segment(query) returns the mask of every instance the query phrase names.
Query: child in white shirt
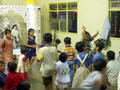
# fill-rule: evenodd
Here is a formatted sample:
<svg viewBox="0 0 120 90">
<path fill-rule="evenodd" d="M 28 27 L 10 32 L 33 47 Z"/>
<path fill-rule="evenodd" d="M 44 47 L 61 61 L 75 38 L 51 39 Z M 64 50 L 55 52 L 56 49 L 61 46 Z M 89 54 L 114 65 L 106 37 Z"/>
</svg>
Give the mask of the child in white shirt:
<svg viewBox="0 0 120 90">
<path fill-rule="evenodd" d="M 17 69 L 17 71 L 19 74 L 22 80 L 27 80 L 28 81 L 27 67 L 26 63 L 27 59 L 27 57 L 25 55 L 27 51 L 26 47 L 24 46 L 22 46 L 21 49 L 21 55 L 19 57 Z"/>
<path fill-rule="evenodd" d="M 57 90 L 59 90 L 59 88 L 64 88 L 64 90 L 67 90 L 68 86 L 70 82 L 70 76 L 69 72 L 70 70 L 68 64 L 66 63 L 67 55 L 65 53 L 61 53 L 59 57 L 59 60 L 61 60 L 57 62 L 56 67 L 57 75 L 55 83 L 56 85 Z"/>
</svg>

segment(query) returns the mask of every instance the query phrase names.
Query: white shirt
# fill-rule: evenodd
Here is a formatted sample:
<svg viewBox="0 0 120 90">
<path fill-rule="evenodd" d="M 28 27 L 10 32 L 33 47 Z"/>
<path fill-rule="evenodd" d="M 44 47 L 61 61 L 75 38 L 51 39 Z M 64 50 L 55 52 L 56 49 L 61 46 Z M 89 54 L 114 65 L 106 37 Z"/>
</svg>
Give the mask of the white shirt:
<svg viewBox="0 0 120 90">
<path fill-rule="evenodd" d="M 19 57 L 18 61 L 17 72 L 20 73 L 24 73 L 27 72 L 27 67 L 26 63 L 27 57 L 25 55 L 21 54 Z M 24 71 L 23 64 L 23 60 L 25 64 L 25 72 Z"/>
<path fill-rule="evenodd" d="M 118 75 L 120 71 L 120 62 L 118 61 L 112 60 L 108 62 L 107 65 L 107 70 L 106 75 L 107 73 L 109 83 L 113 86 L 116 86 L 117 84 Z"/>
<path fill-rule="evenodd" d="M 103 77 L 102 76 L 102 74 L 98 71 L 93 71 L 92 73 L 88 75 L 88 77 L 84 80 L 80 86 L 80 90 L 100 90 L 100 86 L 96 83 L 95 84 L 96 79 Z"/>
<path fill-rule="evenodd" d="M 42 76 L 47 77 L 52 76 L 54 74 L 56 67 L 56 63 L 57 59 L 56 56 L 57 50 L 55 46 L 50 45 L 46 45 L 46 46 L 40 49 L 40 53 L 41 51 L 44 57 L 44 59 L 42 61 L 40 71 L 42 72 Z M 38 55 L 39 57 L 39 54 Z"/>
<path fill-rule="evenodd" d="M 65 61 L 64 63 L 60 61 L 58 61 L 56 65 L 57 76 L 56 80 L 63 83 L 67 83 L 70 82 L 70 76 L 69 72 L 70 70 L 68 65 Z"/>
</svg>

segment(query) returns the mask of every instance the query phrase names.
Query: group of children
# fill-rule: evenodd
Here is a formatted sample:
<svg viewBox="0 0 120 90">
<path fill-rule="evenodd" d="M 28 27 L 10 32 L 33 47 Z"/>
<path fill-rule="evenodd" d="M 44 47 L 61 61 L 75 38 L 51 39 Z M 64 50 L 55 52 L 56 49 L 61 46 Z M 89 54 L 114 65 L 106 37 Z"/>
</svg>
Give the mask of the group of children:
<svg viewBox="0 0 120 90">
<path fill-rule="evenodd" d="M 12 53 L 13 51 L 13 41 L 11 33 L 11 30 L 6 29 L 5 32 L 6 37 L 0 42 L 0 47 L 2 50 L 0 54 L 1 58 L 0 56 L 1 61 L 0 66 L 1 66 L 0 71 L 1 69 L 0 74 L 0 90 L 29 90 L 29 88 L 27 89 L 17 89 L 17 87 L 21 81 L 26 81 L 24 82 L 28 81 L 27 66 L 27 59 L 29 59 L 29 66 L 28 64 L 30 71 L 31 69 L 31 67 L 34 60 L 34 58 L 36 55 L 36 46 L 37 44 L 35 42 L 34 29 L 29 29 L 28 32 L 28 37 L 26 41 L 26 45 L 21 46 L 21 56 L 20 54 L 17 58 L 18 62 L 17 60 L 18 65 L 14 62 L 14 58 Z M 23 82 L 22 84 L 27 84 Z"/>
<path fill-rule="evenodd" d="M 117 80 L 119 72 L 120 64 L 120 62 L 119 61 L 115 61 L 115 55 L 114 51 L 108 51 L 106 55 L 107 57 L 107 61 L 105 60 L 105 56 L 102 52 L 102 50 L 104 47 L 104 43 L 103 41 L 99 39 L 95 41 L 94 42 L 94 46 L 93 50 L 95 54 L 94 55 L 89 52 L 90 51 L 92 50 L 90 46 L 86 45 L 89 44 L 91 42 L 90 38 L 92 37 L 90 35 L 85 29 L 83 33 L 86 38 L 83 38 L 83 41 L 80 41 L 76 43 L 75 47 L 74 49 L 71 45 L 71 38 L 69 37 L 67 37 L 64 39 L 65 47 L 62 52 L 61 51 L 58 57 L 57 52 L 57 48 L 54 48 L 56 47 L 52 45 L 52 36 L 50 33 L 46 33 L 43 37 L 43 38 L 45 45 L 44 47 L 40 49 L 39 54 L 38 52 L 37 57 L 38 63 L 40 60 L 42 64 L 41 66 L 41 70 L 43 79 L 43 83 L 45 87 L 45 90 L 52 90 L 52 80 L 54 73 L 55 70 L 57 74 L 55 82 L 56 86 L 56 89 L 59 90 L 60 88 L 64 88 L 64 90 L 66 90 L 70 87 L 75 88 L 80 88 L 80 90 L 105 90 L 106 88 L 110 88 L 107 90 L 117 90 Z M 93 40 L 95 38 L 98 33 L 98 31 L 93 37 L 92 41 Z M 112 66 L 112 63 L 114 63 L 114 66 Z M 56 63 L 56 60 L 60 60 L 58 61 Z M 55 67 L 56 65 L 56 69 Z"/>
<path fill-rule="evenodd" d="M 117 79 L 119 71 L 120 66 L 120 62 L 114 60 L 115 58 L 115 54 L 112 50 L 107 52 L 107 56 L 108 64 L 105 60 L 104 53 L 103 55 L 102 50 L 104 47 L 104 43 L 100 40 L 98 40 L 94 41 L 94 50 L 95 54 L 91 55 L 90 51 L 92 50 L 90 44 L 91 41 L 97 36 L 98 32 L 92 37 L 91 36 L 86 30 L 84 26 L 83 25 L 83 30 L 82 37 L 83 35 L 83 40 L 76 43 L 75 47 L 74 49 L 71 45 L 71 38 L 69 37 L 65 37 L 64 41 L 65 45 L 65 47 L 62 52 L 57 50 L 58 46 L 61 42 L 58 38 L 56 41 L 56 45 L 52 45 L 52 34 L 50 33 L 46 33 L 43 35 L 43 39 L 44 45 L 42 45 L 38 53 L 37 54 L 37 58 L 36 58 L 38 62 L 41 62 L 41 69 L 40 67 L 41 74 L 43 81 L 43 85 L 45 86 L 45 90 L 52 90 L 53 78 L 54 74 L 56 74 L 56 78 L 55 82 L 56 88 L 58 90 L 61 88 L 64 88 L 64 90 L 68 90 L 69 87 L 76 88 L 80 88 L 80 90 L 104 90 L 109 86 L 110 90 L 116 90 L 117 88 Z M 5 31 L 6 37 L 1 43 L 0 41 L 0 48 L 2 48 L 2 61 L 0 61 L 0 90 L 29 90 L 30 86 L 28 82 L 27 66 L 26 62 L 28 58 L 29 60 L 29 64 L 28 66 L 31 71 L 32 67 L 32 64 L 35 58 L 36 54 L 36 47 L 38 46 L 35 41 L 34 30 L 29 28 L 28 33 L 28 37 L 26 41 L 26 45 L 25 46 L 21 46 L 21 54 L 18 58 L 18 65 L 14 62 L 12 60 L 12 52 L 13 46 L 11 36 L 11 32 L 12 31 L 8 30 Z M 7 72 L 7 67 L 9 72 L 8 74 L 4 74 L 5 69 Z M 58 54 L 59 51 L 59 56 Z"/>
<path fill-rule="evenodd" d="M 16 72 L 17 64 L 14 62 L 9 62 L 8 65 L 8 71 L 9 71 L 8 75 L 4 74 L 5 68 L 5 63 L 4 62 L 0 60 L 0 90 L 30 90 L 30 84 L 23 80 L 22 79 L 20 75 L 18 75 L 20 74 Z"/>
</svg>

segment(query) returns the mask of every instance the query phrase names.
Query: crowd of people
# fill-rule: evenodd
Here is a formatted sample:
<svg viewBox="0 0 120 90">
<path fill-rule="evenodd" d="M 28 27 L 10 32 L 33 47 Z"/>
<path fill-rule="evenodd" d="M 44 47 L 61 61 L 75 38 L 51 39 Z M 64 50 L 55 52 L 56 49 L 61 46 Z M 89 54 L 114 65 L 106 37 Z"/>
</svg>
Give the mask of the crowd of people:
<svg viewBox="0 0 120 90">
<path fill-rule="evenodd" d="M 56 86 L 56 90 L 60 90 L 62 88 L 65 90 L 69 90 L 69 88 L 79 88 L 79 90 L 117 90 L 117 83 L 120 65 L 120 64 L 119 60 L 115 60 L 115 52 L 111 50 L 107 51 L 106 55 L 103 54 L 102 51 L 104 48 L 104 43 L 103 41 L 99 39 L 95 41 L 94 42 L 94 48 L 92 49 L 90 42 L 94 40 L 94 38 L 100 33 L 98 32 L 93 36 L 92 37 L 88 31 L 87 33 L 85 26 L 83 26 L 83 31 L 82 36 L 83 40 L 78 42 L 76 42 L 75 48 L 71 46 L 71 37 L 65 37 L 64 39 L 65 49 L 64 47 L 62 52 L 62 50 L 58 50 L 58 46 L 61 42 L 61 40 L 57 39 L 54 45 L 52 42 L 52 34 L 50 33 L 45 33 L 43 36 L 43 42 L 40 46 L 35 42 L 34 29 L 32 29 L 32 28 L 28 30 L 28 37 L 26 41 L 26 45 L 22 45 L 21 48 L 21 55 L 19 55 L 17 59 L 17 63 L 15 62 L 14 62 L 12 53 L 13 49 L 13 40 L 11 37 L 11 30 L 6 29 L 5 32 L 6 38 L 1 41 L 0 43 L 0 47 L 2 51 L 0 55 L 0 90 L 30 90 L 29 78 L 29 74 L 27 72 L 27 62 L 29 59 L 28 69 L 32 71 L 32 65 L 36 56 L 36 61 L 41 63 L 41 67 L 40 69 L 43 82 L 44 87 L 45 85 L 45 90 L 53 90 L 53 84 L 57 85 Z M 36 53 L 36 49 L 37 47 L 41 47 L 38 53 Z M 53 81 L 53 77 L 55 73 L 56 75 L 56 79 L 57 80 Z M 105 60 L 105 56 L 107 57 Z"/>
</svg>

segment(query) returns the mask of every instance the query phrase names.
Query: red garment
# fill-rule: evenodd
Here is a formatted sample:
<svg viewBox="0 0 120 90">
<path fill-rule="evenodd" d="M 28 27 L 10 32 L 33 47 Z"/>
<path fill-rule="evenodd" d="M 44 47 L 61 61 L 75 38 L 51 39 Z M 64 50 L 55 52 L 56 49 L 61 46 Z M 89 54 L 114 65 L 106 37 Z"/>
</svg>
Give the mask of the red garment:
<svg viewBox="0 0 120 90">
<path fill-rule="evenodd" d="M 19 73 L 21 80 L 27 80 L 28 78 L 28 74 L 26 73 Z"/>
<path fill-rule="evenodd" d="M 21 80 L 19 74 L 15 72 L 10 72 L 6 78 L 5 86 L 4 90 L 12 90 L 16 88 L 20 82 Z"/>
</svg>

